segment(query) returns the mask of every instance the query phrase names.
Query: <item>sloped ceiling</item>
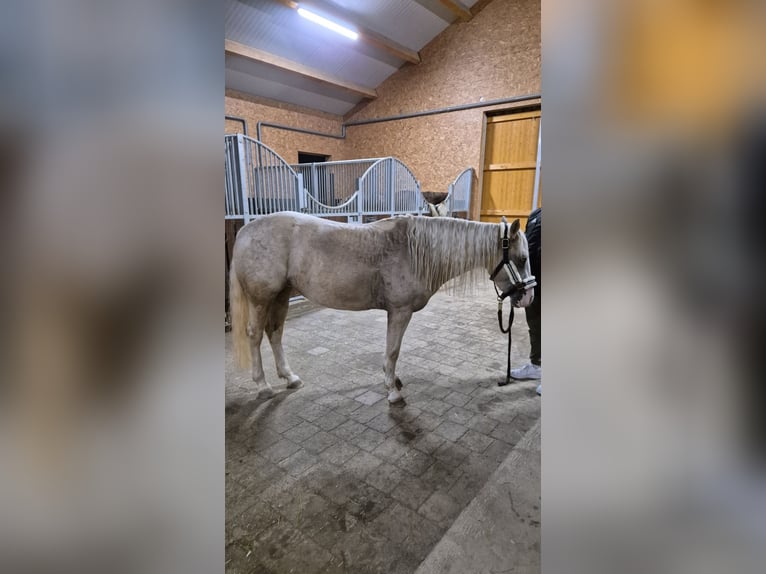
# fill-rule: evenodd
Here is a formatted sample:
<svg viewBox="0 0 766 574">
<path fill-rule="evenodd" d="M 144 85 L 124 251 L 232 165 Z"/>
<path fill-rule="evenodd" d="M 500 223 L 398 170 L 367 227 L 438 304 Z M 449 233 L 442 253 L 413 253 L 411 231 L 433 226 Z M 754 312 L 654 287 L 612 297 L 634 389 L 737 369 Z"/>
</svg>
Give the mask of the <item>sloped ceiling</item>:
<svg viewBox="0 0 766 574">
<path fill-rule="evenodd" d="M 361 102 L 375 97 L 375 90 L 382 82 L 406 63 L 417 65 L 420 50 L 453 22 L 469 20 L 472 16 L 471 10 L 480 0 L 311 0 L 299 3 L 287 0 L 225 0 L 226 74 L 226 88 L 343 116 Z M 298 14 L 299 7 L 312 11 L 359 33 L 359 39 L 352 40 L 305 19 Z"/>
</svg>

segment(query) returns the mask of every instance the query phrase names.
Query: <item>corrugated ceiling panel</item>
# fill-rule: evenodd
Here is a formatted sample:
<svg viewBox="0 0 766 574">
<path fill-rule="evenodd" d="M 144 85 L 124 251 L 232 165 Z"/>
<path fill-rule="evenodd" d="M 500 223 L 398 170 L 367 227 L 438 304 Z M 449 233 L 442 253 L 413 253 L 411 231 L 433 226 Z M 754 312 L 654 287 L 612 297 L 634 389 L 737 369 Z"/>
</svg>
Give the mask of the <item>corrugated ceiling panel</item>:
<svg viewBox="0 0 766 574">
<path fill-rule="evenodd" d="M 297 12 L 275 2 L 258 2 L 246 3 L 236 0 L 227 0 L 226 21 L 226 37 L 230 39 L 271 53 L 364 86 L 375 88 L 399 67 L 365 55 L 356 49 L 353 41 L 321 27 L 300 17 Z"/>
<path fill-rule="evenodd" d="M 447 27 L 449 23 L 416 2 L 403 0 L 374 0 L 361 2 L 357 0 L 333 0 L 334 4 L 356 15 L 359 21 L 374 31 L 412 50 L 418 51 Z"/>
<path fill-rule="evenodd" d="M 249 74 L 255 77 L 277 82 L 306 91 L 313 92 L 328 97 L 352 103 L 358 102 L 362 95 L 333 86 L 275 67 L 236 56 L 226 55 L 226 69 Z"/>
<path fill-rule="evenodd" d="M 225 74 L 225 81 L 227 87 L 247 93 L 255 94 L 259 96 L 310 108 L 342 116 L 352 108 L 355 104 L 331 98 L 262 78 L 258 78 L 248 74 L 227 68 Z"/>
</svg>

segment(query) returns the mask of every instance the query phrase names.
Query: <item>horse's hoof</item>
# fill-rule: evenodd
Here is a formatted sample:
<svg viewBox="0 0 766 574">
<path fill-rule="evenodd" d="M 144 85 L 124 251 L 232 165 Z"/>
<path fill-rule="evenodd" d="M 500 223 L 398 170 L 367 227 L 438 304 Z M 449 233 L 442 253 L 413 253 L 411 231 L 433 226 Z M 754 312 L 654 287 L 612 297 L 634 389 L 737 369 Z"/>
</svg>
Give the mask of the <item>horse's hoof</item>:
<svg viewBox="0 0 766 574">
<path fill-rule="evenodd" d="M 403 403 L 404 399 L 402 395 L 397 391 L 399 390 L 393 390 L 388 393 L 388 401 L 390 404 Z"/>
<path fill-rule="evenodd" d="M 403 385 L 399 377 L 396 377 L 395 381 L 395 385 L 397 390 L 401 390 Z"/>
<path fill-rule="evenodd" d="M 303 383 L 301 379 L 297 378 L 296 380 L 290 381 L 287 383 L 286 387 L 289 389 L 297 389 L 303 386 Z"/>
<path fill-rule="evenodd" d="M 265 388 L 267 389 L 263 389 L 258 393 L 257 398 L 262 400 L 269 399 L 275 396 L 275 392 L 270 388 Z"/>
</svg>

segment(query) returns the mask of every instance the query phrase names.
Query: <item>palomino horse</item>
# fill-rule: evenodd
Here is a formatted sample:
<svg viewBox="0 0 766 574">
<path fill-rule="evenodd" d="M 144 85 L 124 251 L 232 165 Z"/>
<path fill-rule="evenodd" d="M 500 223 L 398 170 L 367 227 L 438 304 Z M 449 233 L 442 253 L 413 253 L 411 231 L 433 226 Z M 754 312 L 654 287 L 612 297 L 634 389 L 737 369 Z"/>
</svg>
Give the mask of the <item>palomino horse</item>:
<svg viewBox="0 0 766 574">
<path fill-rule="evenodd" d="M 475 278 L 482 269 L 491 272 L 502 256 L 501 238 L 505 232 L 509 240 L 509 256 L 523 279 L 531 276 L 527 241 L 516 219 L 509 227 L 504 218 L 501 224 L 481 223 L 455 219 L 401 216 L 366 224 L 343 224 L 293 212 L 281 212 L 257 217 L 239 231 L 233 250 L 230 279 L 232 327 L 236 362 L 245 369 L 252 361 L 252 377 L 263 398 L 275 394 L 265 379 L 260 350 L 264 328 L 271 344 L 279 376 L 287 381 L 287 388 L 296 388 L 303 384 L 287 363 L 281 342 L 290 294 L 293 288 L 317 305 L 344 310 L 384 309 L 388 312 L 385 364 L 385 383 L 390 403 L 402 402 L 401 383 L 394 373 L 402 339 L 413 312 L 423 309 L 436 290 L 453 278 Z M 514 300 L 514 305 L 524 307 L 532 303 L 533 289 L 526 289 Z M 501 292 L 513 288 L 505 274 L 500 273 L 493 279 Z"/>
</svg>

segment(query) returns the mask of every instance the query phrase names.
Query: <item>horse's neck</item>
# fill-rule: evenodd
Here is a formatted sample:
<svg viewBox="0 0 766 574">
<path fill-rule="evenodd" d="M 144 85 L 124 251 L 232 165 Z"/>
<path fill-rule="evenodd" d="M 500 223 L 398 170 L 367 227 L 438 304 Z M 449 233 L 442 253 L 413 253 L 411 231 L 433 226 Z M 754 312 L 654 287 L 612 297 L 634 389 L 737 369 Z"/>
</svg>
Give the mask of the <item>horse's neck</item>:
<svg viewBox="0 0 766 574">
<path fill-rule="evenodd" d="M 427 223 L 423 223 L 416 233 L 416 244 L 411 250 L 411 255 L 419 257 L 415 267 L 416 273 L 435 291 L 448 282 L 473 270 L 480 270 L 485 268 L 496 247 L 497 239 L 497 232 L 492 225 L 450 219 L 434 218 Z"/>
<path fill-rule="evenodd" d="M 452 265 L 448 265 L 448 272 L 438 286 L 437 289 L 442 287 L 446 283 L 464 275 L 480 270 L 485 270 L 485 266 L 484 263 L 474 262 L 467 262 L 454 257 L 453 259 L 458 259 L 452 261 Z"/>
</svg>

